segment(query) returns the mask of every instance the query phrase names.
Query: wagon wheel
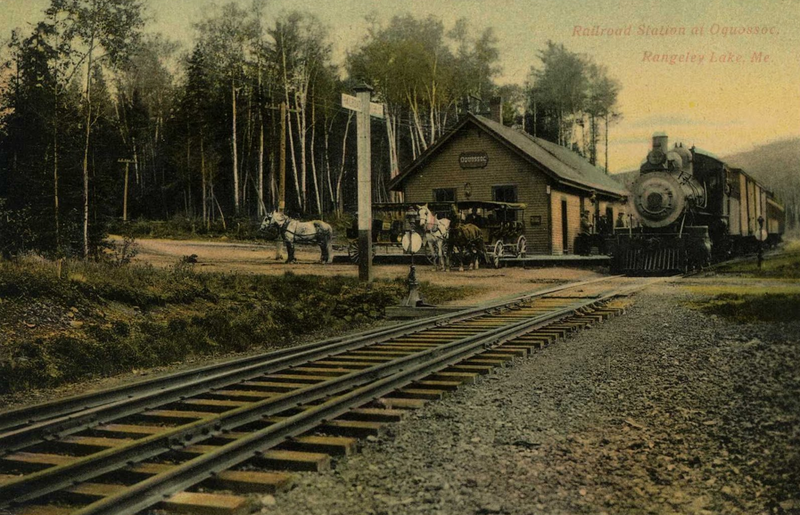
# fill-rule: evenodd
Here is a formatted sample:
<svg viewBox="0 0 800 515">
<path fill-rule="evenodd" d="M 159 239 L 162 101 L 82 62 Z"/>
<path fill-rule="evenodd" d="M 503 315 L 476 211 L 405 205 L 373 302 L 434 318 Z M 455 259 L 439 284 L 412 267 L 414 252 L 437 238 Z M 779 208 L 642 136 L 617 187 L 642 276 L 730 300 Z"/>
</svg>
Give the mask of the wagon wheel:
<svg viewBox="0 0 800 515">
<path fill-rule="evenodd" d="M 351 240 L 348 245 L 348 256 L 352 263 L 357 264 L 360 262 L 360 254 L 358 240 Z M 376 255 L 376 248 L 375 244 L 371 245 L 372 254 L 373 260 Z"/>
<path fill-rule="evenodd" d="M 492 263 L 495 269 L 500 268 L 500 261 L 504 253 L 504 244 L 502 240 L 498 240 L 494 246 L 494 252 L 492 258 Z"/>
<path fill-rule="evenodd" d="M 527 241 L 525 235 L 520 235 L 517 240 L 516 246 L 516 250 L 517 256 L 522 258 L 526 257 L 527 249 Z"/>
<path fill-rule="evenodd" d="M 358 264 L 360 260 L 359 246 L 357 240 L 351 240 L 348 245 L 348 256 L 351 262 L 355 264 Z"/>
</svg>

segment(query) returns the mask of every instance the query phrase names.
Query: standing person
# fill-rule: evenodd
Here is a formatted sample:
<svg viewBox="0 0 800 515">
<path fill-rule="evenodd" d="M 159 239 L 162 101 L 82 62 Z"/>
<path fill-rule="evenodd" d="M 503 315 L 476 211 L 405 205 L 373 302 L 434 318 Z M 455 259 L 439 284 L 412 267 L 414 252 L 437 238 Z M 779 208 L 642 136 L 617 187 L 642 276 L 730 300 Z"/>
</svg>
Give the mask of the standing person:
<svg viewBox="0 0 800 515">
<path fill-rule="evenodd" d="M 597 222 L 597 231 L 596 231 L 598 235 L 603 235 L 609 232 L 610 225 L 605 215 L 600 215 Z"/>
<path fill-rule="evenodd" d="M 606 254 L 606 238 L 608 234 L 612 232 L 612 223 L 606 215 L 600 215 L 598 219 L 596 235 L 594 237 L 594 245 L 596 245 L 600 254 Z"/>
<path fill-rule="evenodd" d="M 618 215 L 615 225 L 615 228 L 625 228 L 624 212 L 619 212 Z"/>
<path fill-rule="evenodd" d="M 587 210 L 582 213 L 580 221 L 580 234 L 587 235 L 591 234 L 592 226 L 589 220 L 589 216 L 590 212 Z"/>
<path fill-rule="evenodd" d="M 590 211 L 586 210 L 581 214 L 580 225 L 580 230 L 576 239 L 575 250 L 578 255 L 588 255 L 591 250 L 591 233 L 593 227 L 589 220 Z"/>
</svg>

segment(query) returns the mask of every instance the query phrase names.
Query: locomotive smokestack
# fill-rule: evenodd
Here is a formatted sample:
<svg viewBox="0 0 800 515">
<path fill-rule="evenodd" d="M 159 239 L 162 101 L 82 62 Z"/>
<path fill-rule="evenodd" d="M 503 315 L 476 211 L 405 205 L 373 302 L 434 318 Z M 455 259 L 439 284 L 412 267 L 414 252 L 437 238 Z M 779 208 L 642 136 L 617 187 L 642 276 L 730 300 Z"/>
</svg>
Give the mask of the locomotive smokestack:
<svg viewBox="0 0 800 515">
<path fill-rule="evenodd" d="M 668 137 L 666 133 L 662 132 L 657 132 L 653 134 L 653 149 L 660 149 L 663 154 L 667 154 L 668 150 L 669 150 L 668 145 Z"/>
</svg>

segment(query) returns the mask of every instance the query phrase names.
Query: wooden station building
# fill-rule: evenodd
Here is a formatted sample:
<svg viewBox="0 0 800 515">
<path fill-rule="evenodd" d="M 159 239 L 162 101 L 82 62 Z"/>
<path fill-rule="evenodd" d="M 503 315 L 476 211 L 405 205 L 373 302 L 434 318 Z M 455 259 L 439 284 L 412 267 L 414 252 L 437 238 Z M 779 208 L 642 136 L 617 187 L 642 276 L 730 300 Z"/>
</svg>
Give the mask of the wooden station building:
<svg viewBox="0 0 800 515">
<path fill-rule="evenodd" d="M 557 144 L 537 138 L 488 118 L 469 113 L 454 128 L 431 146 L 390 183 L 390 189 L 404 193 L 404 202 L 489 201 L 525 203 L 524 220 L 528 254 L 574 254 L 575 237 L 579 234 L 581 213 L 589 210 L 591 224 L 602 214 L 612 225 L 620 212 L 626 213 L 627 190 L 598 167 L 592 165 L 581 156 Z"/>
</svg>

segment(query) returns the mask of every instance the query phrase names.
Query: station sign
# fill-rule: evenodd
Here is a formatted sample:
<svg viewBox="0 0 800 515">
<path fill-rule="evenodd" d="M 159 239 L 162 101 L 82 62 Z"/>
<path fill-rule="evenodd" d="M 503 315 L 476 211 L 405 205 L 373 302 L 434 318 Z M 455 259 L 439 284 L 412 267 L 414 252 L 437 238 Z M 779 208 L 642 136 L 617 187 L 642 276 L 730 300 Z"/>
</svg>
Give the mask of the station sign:
<svg viewBox="0 0 800 515">
<path fill-rule="evenodd" d="M 478 169 L 485 168 L 488 164 L 488 154 L 485 152 L 464 152 L 459 155 L 459 164 L 462 169 Z"/>
</svg>

